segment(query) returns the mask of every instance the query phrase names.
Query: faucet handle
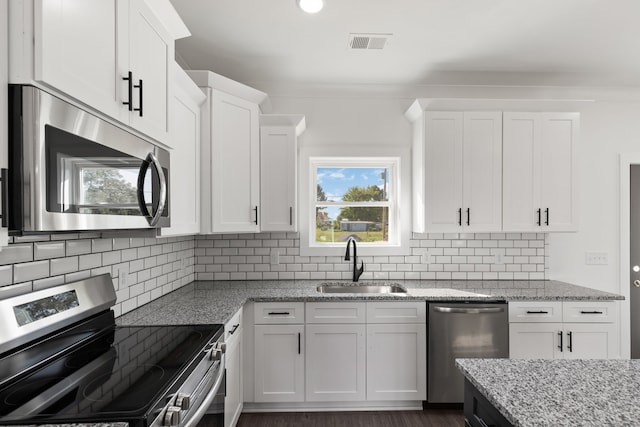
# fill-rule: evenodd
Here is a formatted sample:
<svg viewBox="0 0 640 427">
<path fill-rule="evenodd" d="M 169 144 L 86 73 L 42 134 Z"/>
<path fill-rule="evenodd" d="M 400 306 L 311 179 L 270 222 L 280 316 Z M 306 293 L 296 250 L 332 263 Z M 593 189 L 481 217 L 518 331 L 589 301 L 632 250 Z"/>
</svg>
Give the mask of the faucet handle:
<svg viewBox="0 0 640 427">
<path fill-rule="evenodd" d="M 361 266 L 357 271 L 356 275 L 356 279 L 360 279 L 358 278 L 363 274 L 364 270 L 364 263 L 365 262 L 361 261 Z"/>
</svg>

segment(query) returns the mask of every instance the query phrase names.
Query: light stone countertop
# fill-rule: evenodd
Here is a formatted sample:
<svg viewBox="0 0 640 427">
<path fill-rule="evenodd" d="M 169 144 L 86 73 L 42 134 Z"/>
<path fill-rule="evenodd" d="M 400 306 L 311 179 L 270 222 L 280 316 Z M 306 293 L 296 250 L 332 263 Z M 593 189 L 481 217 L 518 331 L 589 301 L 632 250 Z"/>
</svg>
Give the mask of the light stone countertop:
<svg viewBox="0 0 640 427">
<path fill-rule="evenodd" d="M 640 394 L 640 360 L 524 360 L 502 359 L 457 359 L 456 364 L 466 377 L 508 421 L 517 427 L 606 426 L 640 426 L 640 406 L 637 399 Z"/>
<path fill-rule="evenodd" d="M 364 281 L 357 284 L 380 284 L 397 283 L 408 289 L 407 295 L 330 293 L 324 294 L 317 291 L 316 286 L 327 281 L 196 281 L 132 311 L 118 318 L 118 324 L 123 325 L 196 324 L 225 324 L 246 301 L 290 301 L 403 300 L 444 301 L 494 301 L 498 300 L 515 301 L 540 300 L 574 301 L 587 300 L 621 300 L 625 298 L 619 295 L 557 281 L 434 281 Z M 354 283 L 347 281 L 329 283 L 339 283 L 348 286 Z"/>
</svg>

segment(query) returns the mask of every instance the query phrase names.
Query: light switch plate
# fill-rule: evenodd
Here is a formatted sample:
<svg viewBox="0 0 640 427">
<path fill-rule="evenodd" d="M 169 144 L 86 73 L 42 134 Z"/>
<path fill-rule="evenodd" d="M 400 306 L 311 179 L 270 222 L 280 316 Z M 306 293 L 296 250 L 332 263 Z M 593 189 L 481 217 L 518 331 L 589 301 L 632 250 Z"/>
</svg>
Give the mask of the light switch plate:
<svg viewBox="0 0 640 427">
<path fill-rule="evenodd" d="M 585 252 L 585 265 L 608 265 L 608 253 L 604 252 Z"/>
</svg>

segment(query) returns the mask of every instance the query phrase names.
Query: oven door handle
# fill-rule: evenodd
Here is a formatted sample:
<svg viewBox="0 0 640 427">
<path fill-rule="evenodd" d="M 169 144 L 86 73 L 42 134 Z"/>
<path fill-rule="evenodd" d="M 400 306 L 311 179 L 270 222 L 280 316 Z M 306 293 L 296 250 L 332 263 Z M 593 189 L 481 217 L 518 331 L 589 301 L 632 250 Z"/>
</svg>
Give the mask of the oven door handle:
<svg viewBox="0 0 640 427">
<path fill-rule="evenodd" d="M 166 205 L 167 191 L 166 180 L 160 163 L 157 157 L 152 153 L 151 151 L 143 161 L 138 174 L 137 190 L 138 202 L 141 212 L 147 219 L 150 226 L 154 226 L 158 223 Z M 144 196 L 144 179 L 147 171 L 151 163 L 153 163 L 156 169 L 158 175 L 160 187 L 159 201 L 157 209 L 152 218 L 146 206 L 146 202 Z"/>
<path fill-rule="evenodd" d="M 210 391 L 200 404 L 200 405 L 187 422 L 180 427 L 195 427 L 199 422 L 205 414 L 207 410 L 211 404 L 214 400 L 218 392 L 224 381 L 225 377 L 225 357 L 222 357 L 220 361 L 219 370 L 220 374 L 212 387 Z"/>
</svg>

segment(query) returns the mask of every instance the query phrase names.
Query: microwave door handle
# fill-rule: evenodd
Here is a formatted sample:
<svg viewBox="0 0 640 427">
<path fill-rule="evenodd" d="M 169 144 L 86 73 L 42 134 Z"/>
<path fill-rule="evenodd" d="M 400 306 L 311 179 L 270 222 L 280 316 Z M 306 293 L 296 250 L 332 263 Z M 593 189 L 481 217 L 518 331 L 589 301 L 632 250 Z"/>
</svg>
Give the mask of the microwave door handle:
<svg viewBox="0 0 640 427">
<path fill-rule="evenodd" d="M 139 207 L 143 215 L 147 217 L 150 225 L 154 226 L 158 223 L 166 205 L 167 193 L 166 180 L 163 172 L 162 171 L 162 166 L 156 156 L 152 153 L 148 153 L 141 166 L 138 176 L 138 187 L 137 191 Z M 159 201 L 157 209 L 152 218 L 146 206 L 146 202 L 144 198 L 144 179 L 150 163 L 153 163 L 156 169 L 158 175 L 160 187 Z"/>
</svg>

